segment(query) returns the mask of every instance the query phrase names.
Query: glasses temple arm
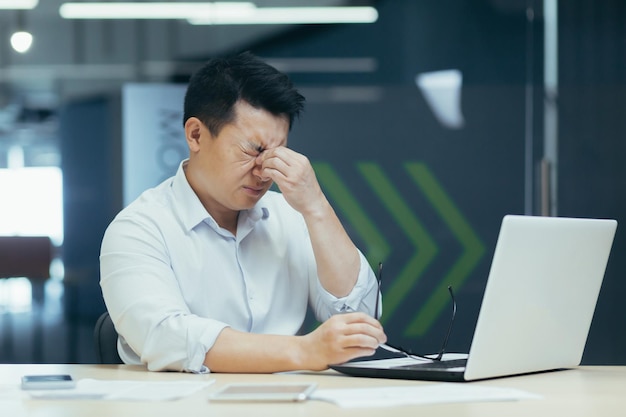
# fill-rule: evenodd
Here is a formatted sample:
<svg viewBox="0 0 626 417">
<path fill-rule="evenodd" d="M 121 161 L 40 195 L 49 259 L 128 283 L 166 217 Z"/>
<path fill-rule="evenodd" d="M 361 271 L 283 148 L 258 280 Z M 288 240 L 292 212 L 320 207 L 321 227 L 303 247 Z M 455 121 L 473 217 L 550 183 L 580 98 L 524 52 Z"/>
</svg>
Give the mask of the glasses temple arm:
<svg viewBox="0 0 626 417">
<path fill-rule="evenodd" d="M 437 361 L 441 360 L 446 350 L 449 338 L 450 337 L 454 322 L 457 308 L 455 299 L 453 291 L 451 286 L 447 286 L 448 290 L 450 294 L 452 302 L 452 314 L 444 341 L 437 357 L 435 360 Z"/>
</svg>

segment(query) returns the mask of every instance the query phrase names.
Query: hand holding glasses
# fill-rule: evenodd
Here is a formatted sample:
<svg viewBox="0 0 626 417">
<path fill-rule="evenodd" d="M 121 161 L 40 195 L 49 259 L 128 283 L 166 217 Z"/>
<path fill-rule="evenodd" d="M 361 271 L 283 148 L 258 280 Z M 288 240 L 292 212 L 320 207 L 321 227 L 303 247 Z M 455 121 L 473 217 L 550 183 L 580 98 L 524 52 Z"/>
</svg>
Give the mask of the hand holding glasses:
<svg viewBox="0 0 626 417">
<path fill-rule="evenodd" d="M 397 347 L 389 344 L 390 343 L 381 344 L 380 348 L 384 349 L 391 352 L 401 354 L 414 359 L 426 359 L 434 361 L 441 361 L 445 352 L 452 329 L 457 309 L 454 294 L 451 286 L 447 286 L 451 298 L 452 304 L 452 314 L 444 340 L 441 348 L 437 354 L 430 355 L 416 354 L 401 347 Z M 379 313 L 379 301 L 381 292 L 382 276 L 382 271 L 383 265 L 381 261 L 378 266 L 378 275 L 377 280 L 378 290 L 375 303 L 374 319 L 380 320 Z"/>
</svg>

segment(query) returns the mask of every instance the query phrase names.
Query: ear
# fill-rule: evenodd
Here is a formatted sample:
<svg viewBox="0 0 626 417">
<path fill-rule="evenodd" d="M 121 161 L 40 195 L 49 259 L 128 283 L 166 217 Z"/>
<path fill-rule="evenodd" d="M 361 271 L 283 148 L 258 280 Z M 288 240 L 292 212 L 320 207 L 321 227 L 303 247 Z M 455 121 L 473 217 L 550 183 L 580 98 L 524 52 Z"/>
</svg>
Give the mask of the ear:
<svg viewBox="0 0 626 417">
<path fill-rule="evenodd" d="M 185 123 L 184 127 L 186 139 L 190 152 L 195 152 L 199 151 L 200 147 L 200 139 L 205 129 L 204 125 L 198 118 L 194 117 L 190 117 Z"/>
</svg>

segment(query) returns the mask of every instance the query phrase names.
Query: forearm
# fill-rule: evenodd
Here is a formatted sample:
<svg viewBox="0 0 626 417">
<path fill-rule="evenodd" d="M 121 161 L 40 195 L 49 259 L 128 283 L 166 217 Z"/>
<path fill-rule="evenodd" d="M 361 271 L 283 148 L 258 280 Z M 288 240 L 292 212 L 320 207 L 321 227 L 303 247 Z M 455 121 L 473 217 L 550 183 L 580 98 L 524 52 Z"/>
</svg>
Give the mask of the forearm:
<svg viewBox="0 0 626 417">
<path fill-rule="evenodd" d="M 363 312 L 334 315 L 309 334 L 302 336 L 288 336 L 245 333 L 228 328 L 224 328 L 206 355 L 204 364 L 213 372 L 246 373 L 269 373 L 299 370 L 307 370 L 318 371 L 326 369 L 331 364 L 343 363 L 357 357 L 372 355 L 380 343 L 386 343 L 386 336 L 379 322 Z"/>
<path fill-rule="evenodd" d="M 262 168 L 261 172 L 264 179 L 271 179 L 278 185 L 285 199 L 294 209 L 302 214 L 305 220 L 311 240 L 316 261 L 318 275 L 323 286 L 328 292 L 339 298 L 343 297 L 349 294 L 357 281 L 360 268 L 360 257 L 358 251 L 347 234 L 323 193 L 308 158 L 283 146 L 278 147 L 261 152 L 257 158 L 257 162 Z"/>
<path fill-rule="evenodd" d="M 310 369 L 311 367 L 306 365 L 303 353 L 303 341 L 301 336 L 291 336 L 245 333 L 234 330 L 226 327 L 220 334 L 211 348 L 206 354 L 204 363 L 212 372 L 235 373 L 270 373 L 303 369 Z"/>
<path fill-rule="evenodd" d="M 330 204 L 325 199 L 317 211 L 305 214 L 305 218 L 311 241 L 316 262 L 318 275 L 323 286 L 330 293 L 339 298 L 346 296 L 350 293 L 357 281 L 361 263 L 359 253 L 357 249 L 346 232 Z"/>
</svg>

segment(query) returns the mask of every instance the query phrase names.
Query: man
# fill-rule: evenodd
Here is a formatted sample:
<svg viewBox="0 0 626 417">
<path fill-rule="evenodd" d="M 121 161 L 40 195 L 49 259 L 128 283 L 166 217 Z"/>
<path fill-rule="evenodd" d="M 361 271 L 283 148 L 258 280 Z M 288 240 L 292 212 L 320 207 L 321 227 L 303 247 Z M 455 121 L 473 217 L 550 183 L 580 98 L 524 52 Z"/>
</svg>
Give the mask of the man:
<svg viewBox="0 0 626 417">
<path fill-rule="evenodd" d="M 146 363 L 149 370 L 176 370 L 192 372 L 274 372 L 303 369 L 317 370 L 361 356 L 371 355 L 386 336 L 374 313 L 378 288 L 372 269 L 349 238 L 321 190 L 308 158 L 286 147 L 290 126 L 303 107 L 304 100 L 286 76 L 251 54 L 245 53 L 232 57 L 211 60 L 190 79 L 184 102 L 184 129 L 190 157 L 181 163 L 176 175 L 144 193 L 117 216 L 106 231 L 101 248 L 101 285 L 107 308 L 120 335 L 118 350 L 125 363 Z M 303 336 L 296 335 L 303 322 L 308 303 L 322 323 L 317 329 Z M 282 192 L 267 191 L 274 182 Z"/>
</svg>

